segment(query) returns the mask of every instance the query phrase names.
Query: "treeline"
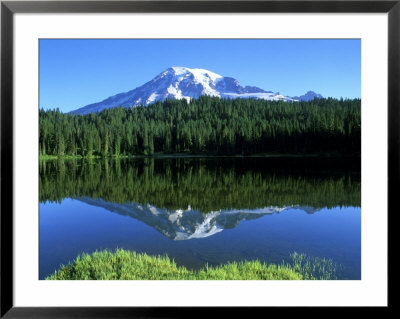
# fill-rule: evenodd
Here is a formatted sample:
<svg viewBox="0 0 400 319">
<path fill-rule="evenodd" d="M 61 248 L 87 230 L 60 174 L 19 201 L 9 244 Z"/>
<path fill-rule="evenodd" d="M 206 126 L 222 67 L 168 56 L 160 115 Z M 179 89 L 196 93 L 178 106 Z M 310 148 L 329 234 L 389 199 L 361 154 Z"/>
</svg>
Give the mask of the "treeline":
<svg viewBox="0 0 400 319">
<path fill-rule="evenodd" d="M 314 165 L 314 170 L 295 169 L 297 160 L 285 163 L 283 167 L 277 166 L 275 160 L 261 159 L 232 160 L 166 159 L 145 159 L 133 160 L 105 159 L 88 161 L 76 160 L 41 161 L 39 178 L 40 202 L 53 201 L 59 202 L 64 198 L 76 198 L 83 197 L 100 198 L 110 202 L 121 203 L 134 202 L 143 205 L 149 203 L 161 208 L 174 209 L 185 209 L 190 205 L 192 209 L 198 209 L 203 213 L 232 208 L 242 209 L 261 208 L 267 206 L 275 206 L 282 207 L 292 205 L 309 206 L 315 208 L 343 206 L 361 206 L 361 185 L 359 172 L 336 170 L 330 162 L 325 163 L 330 169 L 317 169 L 312 161 L 309 165 Z M 291 167 L 288 173 L 287 167 Z"/>
<path fill-rule="evenodd" d="M 331 152 L 346 155 L 360 155 L 361 147 L 361 100 L 316 99 L 312 101 L 295 103 L 279 101 L 271 101 L 248 99 L 224 99 L 204 96 L 189 103 L 184 100 L 168 100 L 147 106 L 128 108 L 119 107 L 85 115 L 64 114 L 58 110 L 39 111 L 39 155 L 63 156 L 67 155 L 87 157 L 98 156 L 146 155 L 179 153 L 223 155 L 241 154 L 245 155 L 271 152 L 288 153 L 310 153 Z"/>
</svg>

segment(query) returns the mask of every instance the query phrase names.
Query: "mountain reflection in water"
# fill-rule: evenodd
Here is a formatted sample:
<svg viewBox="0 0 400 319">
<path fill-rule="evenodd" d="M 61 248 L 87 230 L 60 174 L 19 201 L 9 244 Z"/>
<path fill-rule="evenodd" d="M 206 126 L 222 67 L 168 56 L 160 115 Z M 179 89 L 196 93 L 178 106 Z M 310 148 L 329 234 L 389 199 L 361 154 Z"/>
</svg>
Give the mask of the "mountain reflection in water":
<svg viewBox="0 0 400 319">
<path fill-rule="evenodd" d="M 174 240 L 183 240 L 195 238 L 204 238 L 215 234 L 225 229 L 232 229 L 239 225 L 241 221 L 257 219 L 267 214 L 279 213 L 285 210 L 296 208 L 311 213 L 315 211 L 310 211 L 310 207 L 267 207 L 256 209 L 226 209 L 204 213 L 197 210 L 193 210 L 190 206 L 186 209 L 170 210 L 164 208 L 160 208 L 147 204 L 143 205 L 134 203 L 128 203 L 122 204 L 107 202 L 101 199 L 96 199 L 84 197 L 78 200 L 89 205 L 103 208 L 111 212 L 137 219 L 152 227 L 167 237 Z"/>
<path fill-rule="evenodd" d="M 40 161 L 40 217 L 39 278 L 43 278 L 53 272 L 62 264 L 66 264 L 83 252 L 91 253 L 96 250 L 122 248 L 152 255 L 166 254 L 178 264 L 194 269 L 202 268 L 205 264 L 216 265 L 230 261 L 257 260 L 278 264 L 287 259 L 293 251 L 323 258 L 331 258 L 342 265 L 344 270 L 340 275 L 340 279 L 361 279 L 361 187 L 359 159 L 282 158 L 143 158 L 139 159 L 117 159 Z"/>
</svg>

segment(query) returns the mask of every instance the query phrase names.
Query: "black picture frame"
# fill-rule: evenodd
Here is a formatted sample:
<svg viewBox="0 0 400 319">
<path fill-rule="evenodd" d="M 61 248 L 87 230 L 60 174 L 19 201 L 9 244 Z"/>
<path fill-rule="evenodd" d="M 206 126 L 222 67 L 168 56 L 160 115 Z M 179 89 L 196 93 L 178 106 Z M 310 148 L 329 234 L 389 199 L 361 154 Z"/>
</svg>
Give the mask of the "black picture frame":
<svg viewBox="0 0 400 319">
<path fill-rule="evenodd" d="M 277 13 L 359 13 L 388 13 L 388 175 L 388 218 L 397 213 L 397 200 L 400 181 L 399 165 L 400 143 L 400 9 L 400 0 L 392 1 L 283 1 L 274 1 L 1 1 L 1 195 L 1 309 L 0 318 L 104 318 L 161 317 L 166 318 L 189 317 L 194 314 L 206 314 L 211 312 L 207 307 L 194 310 L 186 307 L 156 307 L 152 308 L 138 307 L 15 307 L 13 300 L 13 160 L 13 18 L 15 13 L 116 13 L 120 12 L 201 13 L 243 12 L 250 13 L 262 12 Z M 213 316 L 225 316 L 227 310 L 223 306 L 211 310 Z M 310 309 L 306 307 L 290 307 L 289 311 L 306 314 Z M 235 314 L 249 316 L 247 308 L 234 309 Z M 389 310 L 392 303 L 389 295 L 388 306 L 379 309 Z M 388 234 L 393 234 L 390 229 L 388 222 Z M 337 308 L 331 310 L 336 312 Z"/>
</svg>

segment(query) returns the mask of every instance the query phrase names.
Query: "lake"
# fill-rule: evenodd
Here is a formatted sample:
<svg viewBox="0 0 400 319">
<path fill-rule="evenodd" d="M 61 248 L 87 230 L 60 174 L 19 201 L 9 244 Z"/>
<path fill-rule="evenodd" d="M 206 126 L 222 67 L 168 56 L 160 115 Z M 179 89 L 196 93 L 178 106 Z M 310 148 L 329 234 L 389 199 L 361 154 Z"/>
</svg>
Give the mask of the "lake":
<svg viewBox="0 0 400 319">
<path fill-rule="evenodd" d="M 198 269 L 207 265 L 216 265 L 228 262 L 258 259 L 270 263 L 291 262 L 290 254 L 297 252 L 311 257 L 331 259 L 338 266 L 337 279 L 361 280 L 361 184 L 359 159 L 304 158 L 300 157 L 284 158 L 155 158 L 40 161 L 39 254 L 39 278 L 43 279 L 84 252 L 90 253 L 97 250 L 122 248 L 152 255 L 167 255 L 177 263 L 191 269 Z"/>
</svg>

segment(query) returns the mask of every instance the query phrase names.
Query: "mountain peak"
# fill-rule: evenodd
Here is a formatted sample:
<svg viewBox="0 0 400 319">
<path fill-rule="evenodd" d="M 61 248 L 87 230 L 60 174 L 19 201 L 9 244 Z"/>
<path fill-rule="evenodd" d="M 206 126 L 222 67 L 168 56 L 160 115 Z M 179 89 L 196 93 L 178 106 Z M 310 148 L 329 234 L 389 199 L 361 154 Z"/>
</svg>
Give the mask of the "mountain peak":
<svg viewBox="0 0 400 319">
<path fill-rule="evenodd" d="M 216 78 L 214 79 L 221 78 L 222 78 L 222 76 L 218 74 L 208 70 L 199 68 L 191 68 L 178 66 L 174 66 L 169 68 L 166 70 L 171 70 L 177 75 L 181 75 L 189 73 L 200 76 L 210 76 L 210 78 Z"/>
<path fill-rule="evenodd" d="M 316 98 L 322 98 L 324 97 L 320 94 L 313 92 L 315 91 L 308 90 L 307 93 L 298 97 L 293 97 L 294 99 L 302 101 L 308 101 L 312 100 Z"/>
<path fill-rule="evenodd" d="M 217 97 L 234 99 L 239 98 L 250 98 L 270 100 L 297 101 L 303 98 L 312 99 L 312 96 L 323 97 L 309 90 L 305 95 L 298 98 L 293 98 L 261 89 L 253 86 L 243 86 L 235 79 L 231 77 L 225 77 L 211 71 L 199 68 L 191 68 L 179 66 L 172 66 L 162 72 L 150 81 L 141 86 L 130 91 L 112 96 L 100 102 L 90 104 L 71 112 L 73 114 L 85 114 L 93 112 L 99 112 L 105 109 L 120 106 L 125 107 L 129 107 L 141 105 L 148 105 L 157 101 L 163 101 L 166 99 L 185 99 L 189 102 L 191 99 L 195 99 L 205 95 Z"/>
<path fill-rule="evenodd" d="M 197 82 L 197 83 L 201 83 L 210 84 L 212 81 L 214 85 L 218 80 L 223 78 L 223 76 L 208 70 L 199 68 L 192 68 L 176 66 L 174 66 L 169 68 L 165 71 L 163 73 L 167 74 L 171 73 L 175 76 L 190 77 L 192 76 L 193 80 Z"/>
</svg>

